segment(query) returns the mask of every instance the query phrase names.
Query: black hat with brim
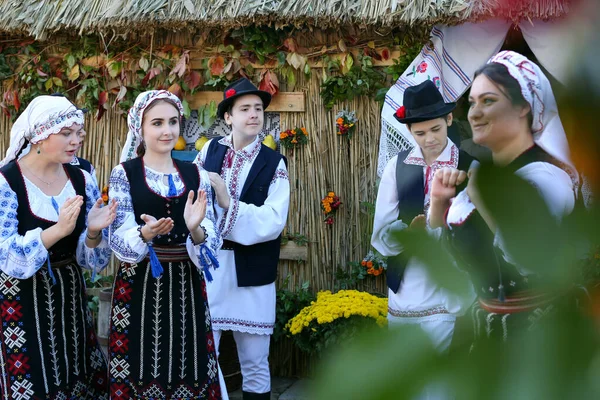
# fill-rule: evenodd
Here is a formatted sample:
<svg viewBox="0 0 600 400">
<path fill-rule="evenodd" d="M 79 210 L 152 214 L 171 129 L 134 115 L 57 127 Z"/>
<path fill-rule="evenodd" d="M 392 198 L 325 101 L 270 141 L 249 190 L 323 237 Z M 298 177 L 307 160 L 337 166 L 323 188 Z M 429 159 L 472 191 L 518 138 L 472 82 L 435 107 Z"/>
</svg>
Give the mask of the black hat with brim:
<svg viewBox="0 0 600 400">
<path fill-rule="evenodd" d="M 431 120 L 445 116 L 454 110 L 456 103 L 445 103 L 442 96 L 433 82 L 429 80 L 427 80 L 418 85 L 412 86 L 406 89 L 404 95 L 404 104 L 400 109 L 395 112 L 394 116 L 399 123 L 409 124 Z M 404 116 L 398 115 L 403 106 Z"/>
<path fill-rule="evenodd" d="M 237 98 L 248 95 L 256 95 L 260 97 L 263 103 L 263 109 L 266 109 L 270 103 L 272 97 L 270 93 L 260 90 L 246 78 L 242 78 L 228 85 L 223 92 L 223 100 L 218 104 L 217 115 L 220 118 L 224 118 L 225 113 L 231 106 Z"/>
</svg>

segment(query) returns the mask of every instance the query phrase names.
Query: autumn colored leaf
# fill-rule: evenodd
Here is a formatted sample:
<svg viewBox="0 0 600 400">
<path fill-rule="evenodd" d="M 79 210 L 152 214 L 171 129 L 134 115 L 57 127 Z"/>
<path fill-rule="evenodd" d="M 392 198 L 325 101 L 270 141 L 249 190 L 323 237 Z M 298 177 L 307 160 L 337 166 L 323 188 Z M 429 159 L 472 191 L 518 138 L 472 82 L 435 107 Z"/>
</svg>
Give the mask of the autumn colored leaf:
<svg viewBox="0 0 600 400">
<path fill-rule="evenodd" d="M 99 55 L 93 56 L 82 59 L 81 62 L 82 65 L 87 66 L 94 68 L 99 68 L 107 64 L 107 59 L 106 55 L 102 54 Z"/>
<path fill-rule="evenodd" d="M 338 42 L 338 48 L 339 48 L 341 52 L 345 53 L 347 52 L 347 48 L 345 43 L 343 39 L 340 39 Z"/>
<path fill-rule="evenodd" d="M 387 48 L 383 48 L 381 51 L 381 58 L 386 61 L 390 59 L 391 55 L 390 50 Z"/>
<path fill-rule="evenodd" d="M 183 95 L 182 89 L 180 85 L 176 83 L 173 83 L 167 90 L 178 97 L 178 98 L 182 99 L 182 95 Z"/>
<path fill-rule="evenodd" d="M 53 77 L 52 80 L 54 85 L 58 87 L 62 87 L 63 85 L 63 83 L 61 79 L 57 77 Z"/>
<path fill-rule="evenodd" d="M 185 76 L 184 81 L 189 88 L 191 90 L 192 90 L 199 86 L 201 82 L 201 74 L 197 71 L 192 70 Z"/>
<path fill-rule="evenodd" d="M 150 67 L 149 60 L 143 56 L 142 56 L 138 62 L 139 68 L 143 70 L 144 72 L 148 71 L 149 67 Z"/>
<path fill-rule="evenodd" d="M 348 53 L 341 59 L 342 73 L 344 75 L 348 73 L 352 67 L 354 63 L 354 58 L 353 60 L 352 54 Z"/>
<path fill-rule="evenodd" d="M 265 91 L 269 93 L 273 96 L 277 95 L 279 88 L 279 83 L 278 79 L 276 75 L 273 71 L 269 70 L 264 70 L 261 74 L 261 80 L 259 84 L 259 89 Z"/>
<path fill-rule="evenodd" d="M 296 52 L 298 47 L 297 43 L 294 38 L 291 38 L 291 37 L 284 40 L 283 45 L 288 51 L 294 53 Z"/>
<path fill-rule="evenodd" d="M 149 70 L 146 75 L 143 79 L 141 83 L 144 86 L 146 86 L 150 80 L 157 76 L 158 75 L 162 72 L 160 68 L 156 67 L 154 67 Z"/>
<path fill-rule="evenodd" d="M 13 106 L 14 106 L 16 111 L 19 112 L 20 107 L 21 105 L 20 101 L 17 90 L 13 91 Z"/>
<path fill-rule="evenodd" d="M 222 74 L 224 69 L 224 58 L 220 56 L 216 56 L 209 59 L 208 65 L 211 75 L 216 76 L 218 76 Z"/>
<path fill-rule="evenodd" d="M 107 108 L 106 104 L 108 100 L 108 93 L 107 91 L 103 91 L 99 93 L 97 114 L 96 118 L 98 122 L 101 119 L 105 112 Z"/>
<path fill-rule="evenodd" d="M 170 75 L 176 75 L 181 78 L 185 74 L 189 60 L 189 50 L 185 50 L 179 59 L 177 63 L 173 69 L 170 73 Z"/>
<path fill-rule="evenodd" d="M 80 68 L 78 64 L 77 64 L 71 68 L 69 72 L 68 77 L 69 81 L 74 81 L 79 78 L 80 74 Z"/>
<path fill-rule="evenodd" d="M 287 62 L 295 69 L 299 69 L 303 68 L 306 63 L 307 59 L 303 56 L 297 53 L 288 53 L 287 57 L 286 58 Z"/>
<path fill-rule="evenodd" d="M 373 41 L 369 41 L 368 43 L 368 47 L 372 49 L 375 49 L 375 42 Z"/>
<path fill-rule="evenodd" d="M 121 86 L 118 93 L 117 94 L 114 105 L 115 106 L 122 101 L 125 97 L 127 93 L 127 87 L 125 86 Z"/>
<path fill-rule="evenodd" d="M 37 70 L 38 75 L 41 77 L 47 77 L 48 75 L 39 68 Z"/>
</svg>

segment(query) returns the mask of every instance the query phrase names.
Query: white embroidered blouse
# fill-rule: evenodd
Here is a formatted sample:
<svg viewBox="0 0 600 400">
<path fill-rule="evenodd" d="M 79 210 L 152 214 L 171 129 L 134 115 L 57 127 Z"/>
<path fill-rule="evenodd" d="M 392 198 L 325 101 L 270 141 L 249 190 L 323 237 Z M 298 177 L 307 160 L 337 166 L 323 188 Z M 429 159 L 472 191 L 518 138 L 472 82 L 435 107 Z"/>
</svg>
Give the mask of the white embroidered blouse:
<svg viewBox="0 0 600 400">
<path fill-rule="evenodd" d="M 12 190 L 4 176 L 0 173 L 0 269 L 7 274 L 15 278 L 24 279 L 32 277 L 42 266 L 46 265 L 48 253 L 41 240 L 41 227 L 31 230 L 22 235 L 18 234 L 18 225 L 17 212 L 18 202 L 16 193 Z M 76 193 L 71 181 L 68 180 L 60 194 L 53 196 L 49 196 L 44 193 L 33 183 L 24 177 L 30 208 L 35 216 L 54 222 L 58 221 L 58 213 L 60 208 L 68 198 L 74 197 Z M 111 252 L 107 239 L 107 232 L 103 231 L 101 243 L 94 249 L 85 246 L 86 229 L 80 235 L 76 251 L 76 261 L 81 267 L 99 272 L 108 264 Z M 88 172 L 82 170 L 86 183 L 85 188 L 87 197 L 86 206 L 86 216 L 100 196 L 100 192 L 93 179 Z"/>
<path fill-rule="evenodd" d="M 140 239 L 133 208 L 129 180 L 122 165 L 118 165 L 112 170 L 109 181 L 109 199 L 116 199 L 119 203 L 115 220 L 111 225 L 109 238 L 110 246 L 119 260 L 130 263 L 136 263 L 142 261 L 148 253 L 148 245 Z M 206 170 L 198 168 L 200 176 L 200 188 L 190 188 L 195 191 L 204 190 L 207 195 L 207 205 L 206 214 L 200 225 L 207 230 L 208 238 L 206 244 L 215 256 L 222 243 L 221 235 L 215 230 L 215 219 L 212 200 L 212 190 Z M 160 196 L 167 197 L 169 190 L 169 185 L 165 182 L 169 175 L 158 172 L 145 166 L 145 178 L 149 188 Z M 200 250 L 201 245 L 194 245 L 188 235 L 186 242 L 186 248 L 193 263 L 201 269 L 199 262 Z M 178 195 L 185 191 L 185 186 L 178 172 L 171 174 Z M 163 216 L 152 216 L 158 219 Z"/>
</svg>

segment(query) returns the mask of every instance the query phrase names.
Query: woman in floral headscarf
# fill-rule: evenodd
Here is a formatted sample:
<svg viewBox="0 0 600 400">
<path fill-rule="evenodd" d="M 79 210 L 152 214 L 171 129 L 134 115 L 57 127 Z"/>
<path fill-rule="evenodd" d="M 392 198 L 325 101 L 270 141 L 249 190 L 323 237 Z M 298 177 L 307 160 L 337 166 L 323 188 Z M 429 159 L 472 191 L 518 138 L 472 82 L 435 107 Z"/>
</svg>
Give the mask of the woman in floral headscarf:
<svg viewBox="0 0 600 400">
<path fill-rule="evenodd" d="M 537 65 L 516 52 L 502 51 L 476 72 L 469 96 L 470 107 L 468 117 L 473 133 L 474 142 L 485 146 L 491 150 L 494 164 L 520 178 L 539 194 L 551 215 L 558 221 L 574 209 L 578 176 L 569 158 L 569 149 L 549 82 Z M 480 199 L 476 180 L 470 179 L 467 188 L 456 196 L 450 206 L 450 198 L 454 197 L 456 184 L 462 182 L 468 176 L 463 172 L 447 169 L 438 171 L 432 185 L 432 200 L 429 218 L 432 227 L 445 226 L 450 247 L 469 270 L 479 297 L 479 302 L 472 310 L 476 336 L 497 335 L 506 340 L 512 327 L 528 328 L 537 320 L 536 316 L 545 314 L 553 305 L 556 295 L 542 290 L 544 279 L 529 265 L 521 265 L 512 258 L 494 218 Z"/>
<path fill-rule="evenodd" d="M 183 107 L 178 98 L 166 90 L 141 92 L 128 114 L 129 133 L 121 157 L 122 163 L 113 169 L 109 182 L 109 198 L 118 200 L 117 217 L 110 228 L 110 246 L 121 263 L 115 279 L 109 346 L 109 367 L 111 395 L 113 399 L 147 398 L 152 399 L 221 399 L 222 395 L 204 278 L 212 280 L 209 268 L 217 268 L 217 262 L 213 255 L 222 245 L 221 237 L 215 229 L 210 181 L 206 172 L 194 164 L 174 160 L 170 155 L 179 136 Z"/>
<path fill-rule="evenodd" d="M 104 230 L 116 216 L 116 203 L 103 208 L 98 188 L 89 173 L 69 164 L 79 146 L 79 135 L 84 123 L 83 113 L 64 97 L 40 96 L 32 101 L 15 122 L 11 130 L 11 141 L 0 170 L 0 394 L 3 399 L 108 399 L 106 360 L 98 345 L 87 306 L 84 281 L 81 268 L 92 269 L 93 275 L 108 264 L 110 251 Z"/>
</svg>

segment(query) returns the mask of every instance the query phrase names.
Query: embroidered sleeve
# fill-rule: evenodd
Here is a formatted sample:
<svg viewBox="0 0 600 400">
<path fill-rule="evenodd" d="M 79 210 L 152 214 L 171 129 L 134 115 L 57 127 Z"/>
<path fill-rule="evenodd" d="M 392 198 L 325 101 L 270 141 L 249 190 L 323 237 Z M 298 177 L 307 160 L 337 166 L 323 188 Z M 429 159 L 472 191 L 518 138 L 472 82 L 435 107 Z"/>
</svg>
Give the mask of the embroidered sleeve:
<svg viewBox="0 0 600 400">
<path fill-rule="evenodd" d="M 194 160 L 193 163 L 201 167 L 204 167 L 204 164 L 209 146 L 212 140 L 216 139 L 212 139 L 205 143 L 205 144 Z"/>
<path fill-rule="evenodd" d="M 233 197 L 230 202 L 230 206 L 225 215 L 220 217 L 220 227 L 223 237 L 244 245 L 250 245 L 276 239 L 282 232 L 286 224 L 289 205 L 290 191 L 289 180 L 280 177 L 272 181 L 269 187 L 267 198 L 262 206 L 258 207 L 254 205 L 241 202 Z M 282 159 L 278 165 L 277 170 L 285 171 L 286 178 L 288 172 Z"/>
<path fill-rule="evenodd" d="M 109 228 L 109 246 L 119 260 L 126 262 L 133 263 L 141 261 L 146 255 L 148 250 L 146 245 L 139 236 L 138 227 L 134 214 L 130 189 L 130 185 L 125 172 L 122 166 L 118 165 L 112 170 L 109 180 L 109 199 L 115 199 L 118 203 L 116 218 Z"/>
<path fill-rule="evenodd" d="M 375 213 L 373 231 L 371 239 L 371 244 L 378 252 L 387 257 L 397 255 L 402 252 L 403 248 L 401 244 L 395 239 L 393 233 L 401 230 L 407 228 L 407 224 L 401 220 L 398 220 L 399 212 L 399 202 L 397 192 L 396 174 L 397 156 L 390 160 L 386 166 L 382 175 L 375 206 Z"/>
<path fill-rule="evenodd" d="M 16 194 L 10 187 L 4 176 L 0 174 L 0 269 L 5 273 L 12 277 L 20 279 L 27 279 L 34 275 L 44 264 L 47 258 L 48 253 L 41 240 L 41 236 L 42 228 L 37 228 L 27 232 L 22 237 L 18 232 L 18 223 L 17 214 L 18 202 Z"/>
<path fill-rule="evenodd" d="M 208 237 L 205 244 L 194 246 L 188 237 L 186 244 L 191 259 L 198 268 L 202 268 L 199 264 L 199 257 L 204 257 L 206 262 L 211 264 L 211 260 L 207 258 L 205 254 L 203 254 L 202 247 L 206 248 L 216 258 L 218 251 L 222 245 L 222 238 L 220 233 L 216 228 L 216 219 L 213 202 L 213 196 L 209 178 L 207 172 L 199 167 L 200 175 L 200 186 L 198 190 L 205 190 L 207 197 L 207 205 L 206 214 L 201 224 L 206 230 Z"/>
<path fill-rule="evenodd" d="M 87 228 L 82 233 L 79 238 L 76 254 L 77 261 L 80 266 L 98 272 L 105 268 L 110 260 L 111 250 L 108 244 L 108 231 L 103 229 L 101 242 L 94 248 L 90 248 L 85 244 L 86 240 L 86 236 Z M 98 187 L 93 176 L 86 171 L 82 169 L 86 183 L 85 187 L 87 199 L 86 204 L 86 226 L 87 224 L 87 216 L 97 200 L 101 195 Z"/>
</svg>

